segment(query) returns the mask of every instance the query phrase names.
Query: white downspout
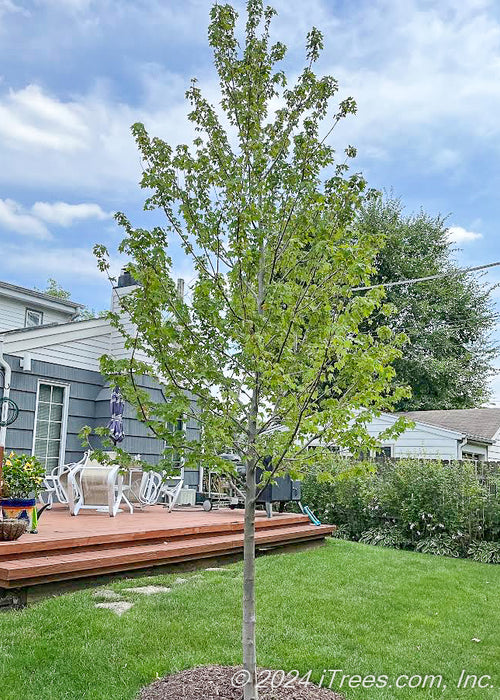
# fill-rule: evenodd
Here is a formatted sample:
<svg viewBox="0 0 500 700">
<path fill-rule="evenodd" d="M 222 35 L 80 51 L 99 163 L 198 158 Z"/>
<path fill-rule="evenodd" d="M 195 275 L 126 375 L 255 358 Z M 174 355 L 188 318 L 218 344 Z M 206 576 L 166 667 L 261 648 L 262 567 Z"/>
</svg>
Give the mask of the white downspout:
<svg viewBox="0 0 500 700">
<path fill-rule="evenodd" d="M 457 459 L 462 461 L 463 455 L 462 456 L 463 448 L 468 442 L 468 438 L 465 436 L 463 439 L 458 441 L 459 453 Z"/>
</svg>

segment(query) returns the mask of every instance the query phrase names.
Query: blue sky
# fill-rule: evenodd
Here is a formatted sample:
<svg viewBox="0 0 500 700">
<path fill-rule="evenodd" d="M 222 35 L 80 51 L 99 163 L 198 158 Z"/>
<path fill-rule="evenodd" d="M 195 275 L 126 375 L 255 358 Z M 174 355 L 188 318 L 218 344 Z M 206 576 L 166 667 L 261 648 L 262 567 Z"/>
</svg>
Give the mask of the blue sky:
<svg viewBox="0 0 500 700">
<path fill-rule="evenodd" d="M 144 121 L 149 131 L 175 144 L 190 138 L 184 93 L 193 75 L 214 102 L 218 92 L 205 32 L 212 0 L 0 0 L 0 201 L 1 279 L 22 285 L 42 287 L 50 276 L 72 291 L 73 298 L 97 309 L 108 307 L 109 285 L 98 272 L 90 249 L 98 241 L 115 250 L 121 236 L 111 217 L 115 210 L 124 210 L 136 224 L 152 225 L 155 215 L 142 212 L 143 194 L 139 188 L 140 162 L 128 128 L 134 121 Z M 323 30 L 326 44 L 319 68 L 339 79 L 341 97 L 352 95 L 358 103 L 358 115 L 344 122 L 331 139 L 339 150 L 352 143 L 359 149 L 355 167 L 362 170 L 373 187 L 394 190 L 410 211 L 419 209 L 447 215 L 463 264 L 479 264 L 500 260 L 499 211 L 500 169 L 500 4 L 494 0 L 359 0 L 352 2 L 329 0 L 275 0 L 274 36 L 290 46 L 286 67 L 292 76 L 302 65 L 305 34 L 313 24 Z M 190 268 L 179 255 L 175 260 L 178 273 L 189 278 Z M 500 270 L 487 273 L 491 283 L 500 280 Z"/>
</svg>

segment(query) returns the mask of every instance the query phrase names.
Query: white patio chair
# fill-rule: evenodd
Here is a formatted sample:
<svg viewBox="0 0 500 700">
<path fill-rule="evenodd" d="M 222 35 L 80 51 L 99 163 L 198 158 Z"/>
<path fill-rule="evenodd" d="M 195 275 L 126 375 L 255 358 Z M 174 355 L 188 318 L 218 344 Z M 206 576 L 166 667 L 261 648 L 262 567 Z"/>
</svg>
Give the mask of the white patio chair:
<svg viewBox="0 0 500 700">
<path fill-rule="evenodd" d="M 160 489 L 160 498 L 164 497 L 167 501 L 164 505 L 170 513 L 172 511 L 179 498 L 182 487 L 184 481 L 182 477 L 169 477 L 162 485 Z M 172 481 L 177 482 L 174 484 L 168 484 L 167 481 Z"/>
<path fill-rule="evenodd" d="M 48 510 L 52 509 L 54 496 L 56 495 L 56 489 L 46 477 L 43 482 L 43 489 L 38 496 L 38 500 L 41 505 L 47 505 Z"/>
<path fill-rule="evenodd" d="M 133 513 L 133 507 L 124 492 L 123 476 L 118 465 L 106 466 L 87 458 L 86 462 L 78 465 L 70 471 L 68 478 L 68 502 L 71 514 L 76 516 L 81 509 L 91 509 L 101 511 L 107 511 L 112 518 L 119 512 L 122 501 L 126 503 L 131 513 Z"/>
<path fill-rule="evenodd" d="M 142 507 L 144 507 L 157 504 L 161 494 L 161 490 L 163 479 L 162 474 L 153 470 L 143 472 L 138 494 L 138 500 Z"/>
<path fill-rule="evenodd" d="M 77 466 L 86 462 L 87 458 L 87 453 L 85 453 L 79 462 L 70 463 L 59 465 L 45 475 L 43 484 L 44 488 L 40 496 L 40 500 L 42 504 L 48 504 L 48 509 L 52 508 L 55 497 L 59 503 L 68 505 L 68 477 L 71 470 Z"/>
</svg>

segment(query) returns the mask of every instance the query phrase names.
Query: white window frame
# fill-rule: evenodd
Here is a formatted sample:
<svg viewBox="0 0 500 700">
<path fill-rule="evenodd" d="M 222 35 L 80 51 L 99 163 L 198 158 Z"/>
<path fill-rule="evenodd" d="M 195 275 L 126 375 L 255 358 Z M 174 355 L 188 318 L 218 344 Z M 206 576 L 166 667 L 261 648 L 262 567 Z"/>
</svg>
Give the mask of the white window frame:
<svg viewBox="0 0 500 700">
<path fill-rule="evenodd" d="M 28 328 L 35 328 L 39 326 L 43 325 L 43 318 L 44 314 L 43 311 L 27 307 L 25 311 L 25 327 Z M 36 314 L 38 315 L 40 319 L 40 323 L 35 324 L 31 325 L 28 325 L 28 315 L 29 313 Z"/>
<path fill-rule="evenodd" d="M 32 453 L 33 457 L 35 454 L 35 447 L 40 391 L 40 386 L 43 385 L 54 386 L 63 388 L 64 394 L 61 427 L 61 432 L 59 456 L 59 464 L 63 464 L 66 448 L 67 426 L 68 422 L 69 406 L 70 384 L 68 383 L 55 381 L 50 379 L 45 379 L 39 378 L 37 386 L 34 421 L 33 430 Z"/>
<path fill-rule="evenodd" d="M 177 425 L 180 421 L 182 427 L 182 431 L 185 432 L 187 431 L 187 422 L 184 416 L 180 416 L 176 421 L 176 428 L 177 430 Z M 184 474 L 184 469 L 185 457 L 179 457 L 179 465 L 173 468 L 180 469 L 182 478 Z M 164 453 L 168 449 L 172 449 L 172 466 L 173 464 L 173 446 L 167 444 L 167 440 L 163 440 L 163 447 Z"/>
</svg>

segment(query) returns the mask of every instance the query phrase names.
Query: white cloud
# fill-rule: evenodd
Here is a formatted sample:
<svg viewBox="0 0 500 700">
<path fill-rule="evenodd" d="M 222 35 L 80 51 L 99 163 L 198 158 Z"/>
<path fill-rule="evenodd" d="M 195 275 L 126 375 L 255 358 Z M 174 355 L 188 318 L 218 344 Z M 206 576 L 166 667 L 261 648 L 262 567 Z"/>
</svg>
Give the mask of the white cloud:
<svg viewBox="0 0 500 700">
<path fill-rule="evenodd" d="M 304 36 L 313 23 L 325 32 L 325 49 L 319 69 L 338 78 L 342 97 L 351 93 L 358 102 L 358 115 L 343 122 L 334 143 L 339 149 L 348 142 L 359 147 L 360 158 L 405 161 L 421 171 L 455 173 L 466 167 L 468 154 L 500 145 L 500 123 L 496 118 L 500 108 L 500 23 L 493 2 L 443 0 L 438 3 L 423 3 L 418 0 L 381 0 L 375 4 L 366 0 L 341 6 L 321 0 L 304 3 L 298 0 L 275 0 L 280 14 L 274 21 L 274 34 L 292 47 L 286 71 L 293 73 L 302 65 Z M 142 120 L 151 132 L 175 143 L 189 139 L 192 131 L 186 120 L 187 107 L 183 98 L 189 76 L 168 73 L 151 63 L 136 66 L 144 79 L 133 104 L 110 95 L 101 86 L 70 97 L 51 94 L 37 84 L 0 93 L 0 181 L 19 184 L 92 193 L 98 191 L 120 198 L 137 185 L 141 174 L 139 154 L 130 134 L 130 124 Z M 110 15 L 117 17 L 123 32 L 148 18 L 148 25 L 168 29 L 168 34 L 184 45 L 201 42 L 206 49 L 206 29 L 210 0 L 188 0 L 178 6 L 156 0 L 91 2 L 87 0 L 45 0 L 57 12 L 76 8 L 99 24 L 100 33 L 111 32 Z M 206 67 L 199 83 L 212 99 L 215 93 L 210 66 Z M 80 30 L 69 25 L 69 35 Z"/>
<path fill-rule="evenodd" d="M 470 242 L 482 238 L 482 234 L 477 232 L 471 231 L 459 226 L 452 226 L 448 228 L 448 237 L 451 242 L 458 243 Z"/>
<path fill-rule="evenodd" d="M 0 20 L 4 15 L 16 13 L 21 14 L 25 16 L 29 16 L 29 12 L 11 0 L 0 0 Z"/>
<path fill-rule="evenodd" d="M 11 90 L 0 97 L 0 181 L 21 185 L 73 191 L 110 194 L 120 198 L 125 190 L 135 189 L 141 176 L 140 156 L 129 129 L 134 122 L 142 121 L 152 133 L 176 142 L 191 138 L 193 131 L 186 119 L 188 108 L 183 97 L 188 81 L 172 75 L 162 73 L 152 77 L 149 65 L 143 73 L 148 100 L 142 108 L 114 101 L 99 88 L 86 95 L 67 100 L 50 95 L 37 86 L 32 85 L 17 91 Z"/>
<path fill-rule="evenodd" d="M 40 278 L 54 277 L 59 281 L 71 281 L 76 279 L 85 280 L 106 280 L 106 276 L 97 267 L 96 259 L 90 248 L 80 247 L 65 248 L 58 246 L 51 247 L 43 246 L 34 246 L 2 245 L 2 279 L 7 279 L 6 273 L 18 274 L 20 269 L 29 270 L 33 279 Z M 118 274 L 123 261 L 119 256 L 111 259 L 112 274 Z"/>
<path fill-rule="evenodd" d="M 339 129 L 342 137 L 358 146 L 362 157 L 366 146 L 390 147 L 394 160 L 406 159 L 412 163 L 417 159 L 431 170 L 447 170 L 453 173 L 465 156 L 478 149 L 478 143 L 487 143 L 498 149 L 500 126 L 496 116 L 500 107 L 500 22 L 493 2 L 442 0 L 438 3 L 423 3 L 417 0 L 386 0 L 375 3 L 361 2 L 343 17 L 339 30 L 325 39 L 325 70 L 338 78 L 342 95 L 352 95 L 358 104 L 358 115 L 343 122 Z"/>
<path fill-rule="evenodd" d="M 30 85 L 17 91 L 11 89 L 0 102 L 0 133 L 5 139 L 5 146 L 18 150 L 33 148 L 68 153 L 84 149 L 90 135 L 79 105 L 73 102 L 66 103 L 50 98 L 36 85 Z"/>
<path fill-rule="evenodd" d="M 0 200 L 0 226 L 15 233 L 41 239 L 50 239 L 51 235 L 44 223 L 30 214 L 23 211 L 22 207 L 16 202 L 10 199 Z"/>
<path fill-rule="evenodd" d="M 0 227 L 18 234 L 30 236 L 40 239 L 51 239 L 52 235 L 45 224 L 51 224 L 64 227 L 68 227 L 74 224 L 88 219 L 105 220 L 110 218 L 112 214 L 104 211 L 99 204 L 93 203 L 70 204 L 65 202 L 36 202 L 29 211 L 16 201 L 10 199 L 0 200 Z"/>
<path fill-rule="evenodd" d="M 49 202 L 36 202 L 32 208 L 32 213 L 37 217 L 45 222 L 65 227 L 70 226 L 76 222 L 82 221 L 88 219 L 104 220 L 109 218 L 113 215 L 104 211 L 98 204 L 92 203 L 70 204 L 63 202 L 47 203 Z"/>
</svg>

